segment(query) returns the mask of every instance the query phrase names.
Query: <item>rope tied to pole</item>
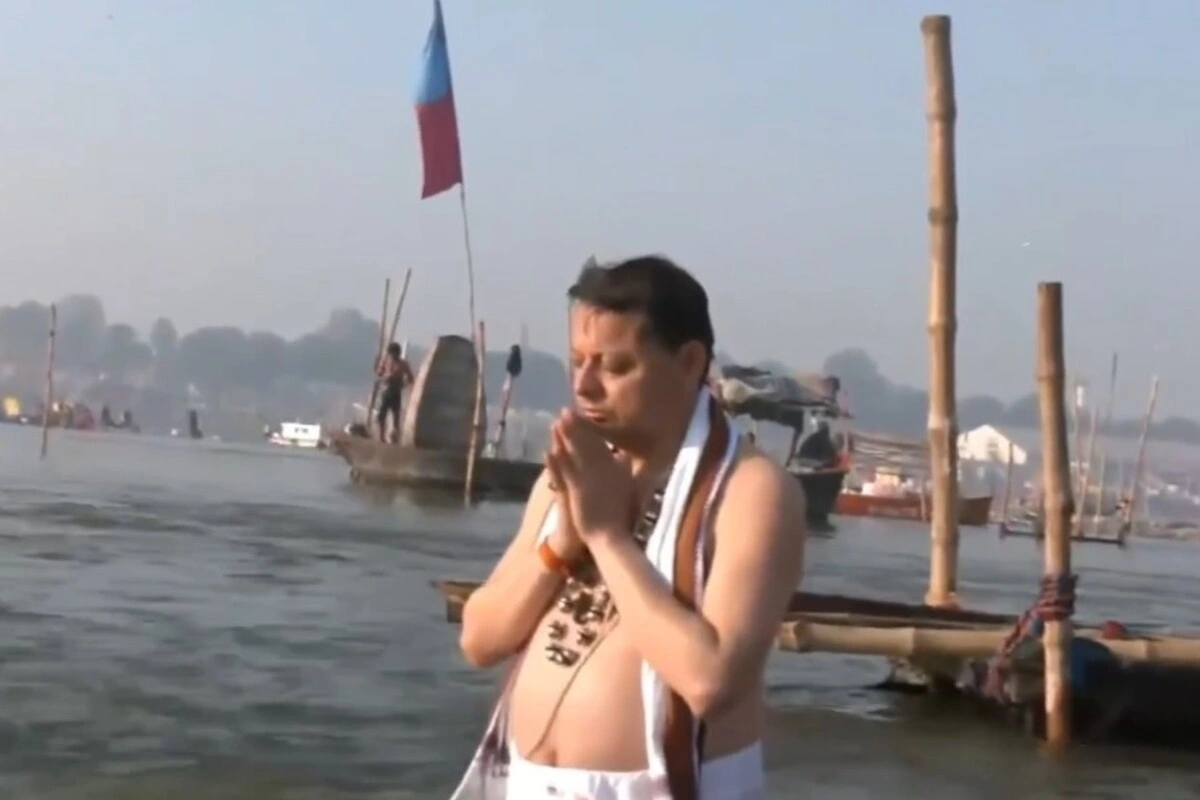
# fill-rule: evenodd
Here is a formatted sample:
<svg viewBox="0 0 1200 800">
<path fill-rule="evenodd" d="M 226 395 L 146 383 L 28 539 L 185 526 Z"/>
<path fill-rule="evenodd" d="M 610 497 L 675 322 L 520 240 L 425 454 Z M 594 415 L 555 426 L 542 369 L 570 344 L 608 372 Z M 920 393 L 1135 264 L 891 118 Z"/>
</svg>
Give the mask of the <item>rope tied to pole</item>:
<svg viewBox="0 0 1200 800">
<path fill-rule="evenodd" d="M 1078 576 L 1073 574 L 1045 575 L 1040 582 L 1039 596 L 1032 606 L 1023 612 L 995 655 L 988 661 L 983 689 L 985 695 L 1001 701 L 1008 700 L 1006 688 L 1007 678 L 1010 673 L 1012 656 L 1018 646 L 1032 636 L 1040 632 L 1043 623 L 1062 621 L 1070 618 L 1074 614 Z"/>
</svg>

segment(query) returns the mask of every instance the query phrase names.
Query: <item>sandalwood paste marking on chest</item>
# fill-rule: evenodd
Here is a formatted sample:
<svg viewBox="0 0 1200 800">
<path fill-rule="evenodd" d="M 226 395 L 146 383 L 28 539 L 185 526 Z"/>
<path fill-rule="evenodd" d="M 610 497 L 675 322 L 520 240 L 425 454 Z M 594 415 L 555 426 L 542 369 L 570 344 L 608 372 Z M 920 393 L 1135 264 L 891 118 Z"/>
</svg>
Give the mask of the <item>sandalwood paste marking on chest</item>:
<svg viewBox="0 0 1200 800">
<path fill-rule="evenodd" d="M 567 581 L 556 605 L 558 609 L 566 615 L 566 619 L 554 619 L 547 624 L 547 634 L 550 641 L 545 648 L 545 656 L 551 663 L 570 668 L 579 661 L 583 650 L 595 643 L 599 635 L 601 625 L 614 619 L 618 613 L 607 588 L 602 582 L 594 563 L 588 560 Z M 633 539 L 644 551 L 660 515 L 665 487 L 661 487 L 654 492 L 634 527 Z"/>
</svg>

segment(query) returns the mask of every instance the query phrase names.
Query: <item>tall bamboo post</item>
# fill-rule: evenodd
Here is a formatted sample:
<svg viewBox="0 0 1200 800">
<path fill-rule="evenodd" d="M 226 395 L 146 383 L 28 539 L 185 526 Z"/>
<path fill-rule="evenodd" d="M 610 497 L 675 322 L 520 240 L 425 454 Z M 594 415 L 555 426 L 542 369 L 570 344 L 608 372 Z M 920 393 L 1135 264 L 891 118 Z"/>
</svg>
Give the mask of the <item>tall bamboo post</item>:
<svg viewBox="0 0 1200 800">
<path fill-rule="evenodd" d="M 55 304 L 51 304 L 49 310 L 48 347 L 45 386 L 40 457 L 44 459 L 47 455 L 48 449 L 49 425 L 54 399 L 54 384 L 53 379 L 56 354 L 56 342 L 57 312 Z"/>
<path fill-rule="evenodd" d="M 926 604 L 940 606 L 956 604 L 958 540 L 957 434 L 955 380 L 957 206 L 955 156 L 955 129 L 956 113 L 951 44 L 951 22 L 949 16 L 926 16 L 921 22 L 926 76 L 926 109 L 929 156 L 929 221 L 931 260 L 930 293 L 928 328 L 931 356 L 928 428 L 932 490 L 931 507 L 931 545 L 930 576 Z"/>
<path fill-rule="evenodd" d="M 1057 282 L 1038 284 L 1037 374 L 1043 460 L 1043 482 L 1045 489 L 1044 575 L 1047 580 L 1069 576 L 1071 571 L 1070 530 L 1073 508 L 1064 404 L 1064 361 L 1062 284 Z M 1072 624 L 1069 614 L 1064 620 L 1046 619 L 1043 636 L 1046 731 L 1047 742 L 1053 747 L 1065 746 L 1070 740 L 1071 687 L 1068 659 Z"/>
<path fill-rule="evenodd" d="M 1138 499 L 1143 491 L 1145 460 L 1145 455 L 1149 429 L 1155 408 L 1159 386 L 1159 376 L 1153 376 L 1147 408 L 1144 416 L 1137 454 L 1130 486 L 1124 519 L 1124 529 L 1129 530 L 1132 524 Z"/>
<path fill-rule="evenodd" d="M 1111 423 L 1115 402 L 1115 387 L 1118 370 L 1118 353 L 1114 352 L 1112 356 L 1109 387 L 1104 419 L 1101 428 L 1101 434 L 1106 440 L 1101 446 L 1098 476 L 1096 483 L 1097 489 L 1097 497 L 1093 515 L 1093 530 L 1099 533 L 1106 492 L 1107 480 L 1107 438 L 1111 431 Z"/>
<path fill-rule="evenodd" d="M 464 502 L 470 504 L 473 494 L 476 464 L 479 452 L 480 442 L 483 436 L 484 383 L 486 350 L 484 321 L 480 320 L 477 324 L 476 346 L 477 368 L 474 404 L 474 412 L 467 456 L 466 471 L 464 486 Z"/>
</svg>

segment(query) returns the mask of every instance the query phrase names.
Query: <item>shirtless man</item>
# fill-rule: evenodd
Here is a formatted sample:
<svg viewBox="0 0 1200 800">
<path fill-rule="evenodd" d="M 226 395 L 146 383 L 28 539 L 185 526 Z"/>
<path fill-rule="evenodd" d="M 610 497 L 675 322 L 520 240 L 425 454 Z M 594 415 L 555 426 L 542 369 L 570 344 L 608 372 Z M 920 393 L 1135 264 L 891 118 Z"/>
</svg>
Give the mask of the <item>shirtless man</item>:
<svg viewBox="0 0 1200 800">
<path fill-rule="evenodd" d="M 564 412 L 554 425 L 544 473 L 533 489 L 518 533 L 484 584 L 467 601 L 462 615 L 461 649 L 472 666 L 489 667 L 526 651 L 511 682 L 508 709 L 509 798 L 596 796 L 635 800 L 668 796 L 637 780 L 648 768 L 641 685 L 641 663 L 648 664 L 702 724 L 697 756 L 700 766 L 696 800 L 748 800 L 765 797 L 761 743 L 764 727 L 764 669 L 785 609 L 801 575 L 805 534 L 804 497 L 798 482 L 751 445 L 739 444 L 708 518 L 711 562 L 699 612 L 681 604 L 631 534 L 629 508 L 644 508 L 675 462 L 712 358 L 714 339 L 705 290 L 689 273 L 662 257 L 642 257 L 608 266 L 587 266 L 569 292 L 573 410 Z M 589 645 L 570 641 L 578 656 L 571 665 L 544 655 L 556 643 L 555 626 L 568 624 L 559 606 L 567 573 L 589 562 L 617 609 L 617 625 Z M 541 548 L 536 541 L 551 505 L 558 504 L 560 522 Z M 542 783 L 530 790 L 531 770 Z M 524 785 L 514 786 L 519 769 Z"/>
<path fill-rule="evenodd" d="M 400 345 L 391 341 L 377 368 L 377 379 L 382 385 L 382 392 L 377 411 L 377 420 L 380 441 L 397 443 L 399 436 L 403 389 L 413 383 L 412 371 L 407 361 L 403 358 Z M 389 439 L 387 422 L 390 415 L 392 421 Z"/>
</svg>

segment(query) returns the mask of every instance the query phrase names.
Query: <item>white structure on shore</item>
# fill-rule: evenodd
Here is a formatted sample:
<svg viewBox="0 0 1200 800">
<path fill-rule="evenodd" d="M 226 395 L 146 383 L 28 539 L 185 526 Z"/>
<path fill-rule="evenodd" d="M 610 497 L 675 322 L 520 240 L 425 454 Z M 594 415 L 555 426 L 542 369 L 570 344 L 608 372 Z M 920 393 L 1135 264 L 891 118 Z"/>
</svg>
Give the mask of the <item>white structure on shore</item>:
<svg viewBox="0 0 1200 800">
<path fill-rule="evenodd" d="M 992 425 L 985 424 L 966 432 L 961 433 L 958 438 L 958 453 L 960 460 L 1008 465 L 1010 446 L 1014 466 L 1024 466 L 1029 458 L 1027 451 Z"/>
</svg>

